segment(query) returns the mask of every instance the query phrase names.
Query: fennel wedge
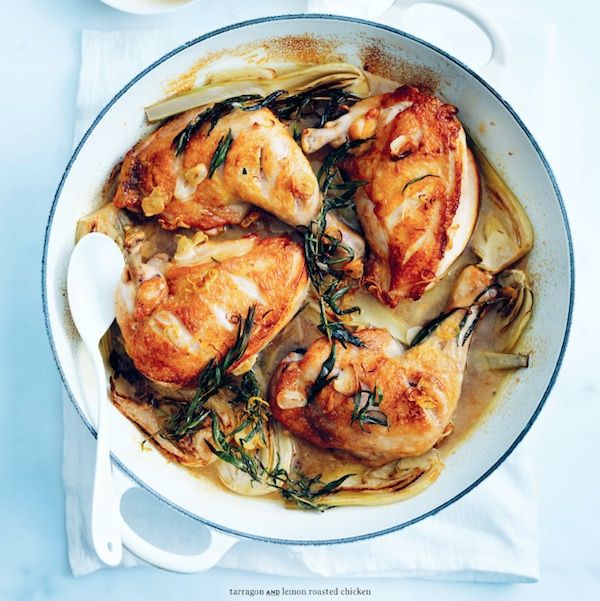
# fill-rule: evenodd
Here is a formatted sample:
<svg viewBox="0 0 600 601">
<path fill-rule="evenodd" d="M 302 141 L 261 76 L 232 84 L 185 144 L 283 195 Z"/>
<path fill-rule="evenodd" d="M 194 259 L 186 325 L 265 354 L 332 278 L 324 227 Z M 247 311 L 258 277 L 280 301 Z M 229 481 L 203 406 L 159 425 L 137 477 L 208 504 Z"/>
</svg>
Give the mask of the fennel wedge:
<svg viewBox="0 0 600 601">
<path fill-rule="evenodd" d="M 478 266 L 493 273 L 498 273 L 515 263 L 529 252 L 533 246 L 534 236 L 532 225 L 526 212 L 516 196 L 505 183 L 489 161 L 477 146 L 471 143 L 472 150 L 476 158 L 486 191 L 482 205 L 477 225 L 471 241 L 471 246 L 481 260 Z"/>
<path fill-rule="evenodd" d="M 283 89 L 290 95 L 303 93 L 320 88 L 335 88 L 346 89 L 358 96 L 366 96 L 369 92 L 369 86 L 363 71 L 352 64 L 336 62 L 310 66 L 268 78 L 269 72 L 254 72 L 251 77 L 239 78 L 239 72 L 232 74 L 234 78 L 228 81 L 219 81 L 158 102 L 145 108 L 146 115 L 149 122 L 155 122 L 207 104 L 217 103 L 229 98 L 250 95 L 264 97 Z"/>
</svg>

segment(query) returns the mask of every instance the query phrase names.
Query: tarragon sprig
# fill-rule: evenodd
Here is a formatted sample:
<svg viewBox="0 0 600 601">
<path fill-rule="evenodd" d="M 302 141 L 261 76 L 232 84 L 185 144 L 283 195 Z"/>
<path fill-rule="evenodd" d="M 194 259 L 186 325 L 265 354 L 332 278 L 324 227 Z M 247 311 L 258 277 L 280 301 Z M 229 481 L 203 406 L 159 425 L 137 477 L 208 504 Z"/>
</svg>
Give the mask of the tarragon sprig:
<svg viewBox="0 0 600 601">
<path fill-rule="evenodd" d="M 354 397 L 354 405 L 351 419 L 351 423 L 357 422 L 362 430 L 366 431 L 364 426 L 368 424 L 388 426 L 388 419 L 386 414 L 380 409 L 380 405 L 383 400 L 383 393 L 376 385 L 373 391 L 367 390 L 361 390 L 357 391 Z"/>
<path fill-rule="evenodd" d="M 205 407 L 206 402 L 223 387 L 230 383 L 229 369 L 245 355 L 253 326 L 256 307 L 252 305 L 249 309 L 245 319 L 240 319 L 235 341 L 221 360 L 211 359 L 199 376 L 196 392 L 191 402 L 178 409 L 170 418 L 164 428 L 166 435 L 176 440 L 180 439 L 195 432 L 203 423 L 206 418 L 210 415 L 210 411 Z"/>
<path fill-rule="evenodd" d="M 322 497 L 335 493 L 347 478 L 355 474 L 348 474 L 329 482 L 324 482 L 321 475 L 310 477 L 298 472 L 295 478 L 277 462 L 273 468 L 269 469 L 262 464 L 255 454 L 251 454 L 241 445 L 237 444 L 231 434 L 227 435 L 221 430 L 217 415 L 212 416 L 212 436 L 213 442 L 205 441 L 209 448 L 218 458 L 245 473 L 255 482 L 263 484 L 278 490 L 283 498 L 296 504 L 299 508 L 320 511 L 330 508 L 327 504 L 320 501 Z"/>
<path fill-rule="evenodd" d="M 229 129 L 226 135 L 220 138 L 215 151 L 211 159 L 208 171 L 208 178 L 211 179 L 215 171 L 219 167 L 225 162 L 227 154 L 233 141 L 231 129 Z"/>
<path fill-rule="evenodd" d="M 212 131 L 219 120 L 230 113 L 236 108 L 247 111 L 254 111 L 264 108 L 270 108 L 280 119 L 300 119 L 308 114 L 312 114 L 318 117 L 315 126 L 322 127 L 326 121 L 337 116 L 342 109 L 342 105 L 356 102 L 359 98 L 341 89 L 317 89 L 307 92 L 293 95 L 289 95 L 285 90 L 278 90 L 264 97 L 254 94 L 241 95 L 229 98 L 217 103 L 203 111 L 187 124 L 185 128 L 173 138 L 173 147 L 176 155 L 180 155 L 185 149 L 191 139 L 205 124 L 209 122 L 208 135 Z M 318 107 L 325 104 L 323 109 L 320 113 Z"/>
<path fill-rule="evenodd" d="M 343 322 L 338 319 L 332 319 L 331 314 L 338 317 L 360 311 L 358 306 L 343 309 L 340 304 L 344 296 L 351 288 L 346 282 L 343 266 L 354 259 L 354 253 L 352 248 L 343 243 L 341 239 L 327 232 L 327 215 L 330 211 L 347 208 L 352 205 L 356 190 L 368 182 L 360 181 L 349 181 L 344 178 L 339 168 L 339 163 L 351 149 L 359 146 L 368 140 L 352 140 L 331 151 L 324 159 L 317 176 L 323 196 L 323 204 L 320 212 L 315 221 L 311 222 L 305 233 L 304 240 L 304 250 L 308 273 L 319 299 L 320 319 L 319 329 L 331 341 L 337 340 L 345 346 L 349 343 L 358 346 L 364 346 L 361 340 L 347 329 Z"/>
</svg>

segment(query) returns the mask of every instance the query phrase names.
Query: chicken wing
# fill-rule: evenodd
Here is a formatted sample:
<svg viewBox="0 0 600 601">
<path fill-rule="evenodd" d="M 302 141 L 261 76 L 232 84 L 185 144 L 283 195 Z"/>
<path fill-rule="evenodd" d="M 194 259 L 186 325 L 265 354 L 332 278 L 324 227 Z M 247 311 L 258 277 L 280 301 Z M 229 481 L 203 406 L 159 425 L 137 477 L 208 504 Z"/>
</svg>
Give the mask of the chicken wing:
<svg viewBox="0 0 600 601">
<path fill-rule="evenodd" d="M 199 374 L 212 358 L 221 358 L 234 343 L 241 318 L 246 316 L 250 307 L 255 306 L 254 322 L 245 354 L 232 368 L 250 367 L 255 357 L 295 314 L 307 291 L 308 279 L 301 245 L 286 236 L 259 238 L 256 234 L 229 241 L 209 241 L 197 246 L 191 245 L 187 253 L 178 253 L 172 262 L 159 254 L 143 264 L 140 253 L 144 233 L 136 232 L 127 236 L 128 265 L 116 296 L 117 321 L 120 327 L 127 352 L 140 372 L 152 380 L 177 387 L 195 384 Z"/>
<path fill-rule="evenodd" d="M 306 129 L 301 137 L 304 151 L 310 154 L 327 144 L 337 147 L 349 140 L 368 140 L 349 153 L 342 165 L 353 179 L 368 181 L 355 195 L 357 211 L 372 253 L 367 263 L 365 281 L 371 292 L 383 302 L 394 308 L 404 298 L 418 299 L 425 291 L 444 275 L 466 246 L 475 224 L 479 202 L 479 182 L 476 166 L 466 143 L 465 133 L 456 115 L 457 109 L 425 91 L 404 85 L 393 92 L 368 98 L 357 103 L 344 115 L 320 129 Z"/>
<path fill-rule="evenodd" d="M 365 328 L 356 333 L 364 345 L 343 347 L 336 342 L 334 351 L 326 338 L 317 339 L 304 354 L 290 353 L 280 364 L 271 382 L 270 404 L 273 415 L 291 432 L 317 446 L 342 451 L 368 465 L 379 466 L 403 457 L 419 456 L 431 449 L 444 434 L 459 400 L 471 333 L 482 308 L 482 291 L 493 295 L 493 288 L 489 287 L 492 276 L 470 265 L 461 273 L 450 300 L 449 310 L 429 335 L 406 351 L 386 329 Z M 324 386 L 315 394 L 314 388 L 317 382 Z"/>
<path fill-rule="evenodd" d="M 174 140 L 201 111 L 189 111 L 163 125 L 127 153 L 120 172 L 114 202 L 117 207 L 144 213 L 148 216 L 156 215 L 164 228 L 191 227 L 205 230 L 242 222 L 253 205 L 271 213 L 291 226 L 306 225 L 316 217 L 321 205 L 318 183 L 306 157 L 283 125 L 270 110 L 264 108 L 253 111 L 237 109 L 219 119 L 211 132 L 208 123 L 192 134 L 180 155 L 175 153 Z M 220 153 L 225 152 L 224 162 L 211 173 L 211 164 L 220 145 Z M 227 150 L 224 144 L 230 134 L 231 142 Z"/>
</svg>

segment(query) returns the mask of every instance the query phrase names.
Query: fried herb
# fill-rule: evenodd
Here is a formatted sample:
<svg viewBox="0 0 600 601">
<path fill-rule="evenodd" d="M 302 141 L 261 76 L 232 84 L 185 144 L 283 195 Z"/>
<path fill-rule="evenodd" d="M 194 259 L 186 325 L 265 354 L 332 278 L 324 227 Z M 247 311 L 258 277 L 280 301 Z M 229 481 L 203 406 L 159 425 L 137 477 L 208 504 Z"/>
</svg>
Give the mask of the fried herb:
<svg viewBox="0 0 600 601">
<path fill-rule="evenodd" d="M 327 215 L 331 210 L 345 209 L 353 204 L 353 196 L 358 188 L 367 183 L 362 181 L 347 181 L 337 165 L 347 154 L 350 149 L 357 147 L 367 140 L 357 140 L 348 142 L 327 154 L 317 175 L 323 198 L 323 205 L 317 219 L 309 224 L 304 237 L 304 252 L 309 276 L 319 298 L 320 312 L 320 320 L 319 329 L 330 341 L 337 340 L 345 346 L 349 343 L 358 346 L 364 346 L 360 339 L 349 332 L 341 321 L 329 318 L 331 314 L 338 317 L 360 311 L 358 307 L 342 309 L 340 305 L 344 296 L 352 288 L 347 283 L 343 266 L 354 259 L 353 249 L 342 242 L 340 238 L 332 235 L 326 231 Z M 332 196 L 330 192 L 342 192 Z"/>
<path fill-rule="evenodd" d="M 480 293 L 475 299 L 471 307 L 466 308 L 466 312 L 461 321 L 459 327 L 459 332 L 457 336 L 457 342 L 461 347 L 465 344 L 474 331 L 477 324 L 483 315 L 486 308 L 491 305 L 499 302 L 503 303 L 507 300 L 503 297 L 497 296 L 498 288 L 497 284 L 492 284 Z M 473 311 L 475 311 L 475 315 L 471 316 Z M 472 316 L 472 319 L 468 319 Z"/>
<path fill-rule="evenodd" d="M 287 470 L 278 467 L 268 473 L 268 484 L 278 489 L 282 497 L 288 501 L 296 503 L 299 508 L 309 510 L 324 511 L 330 508 L 331 506 L 318 501 L 323 496 L 335 493 L 345 480 L 355 474 L 347 474 L 339 478 L 329 482 L 323 482 L 320 474 L 313 477 L 309 477 L 299 473 L 297 478 L 293 478 Z"/>
<path fill-rule="evenodd" d="M 280 119 L 291 120 L 297 120 L 315 116 L 314 127 L 322 127 L 328 121 L 336 118 L 346 110 L 348 106 L 360 99 L 349 92 L 336 88 L 322 88 L 277 99 L 277 101 L 269 107 L 277 114 Z"/>
<path fill-rule="evenodd" d="M 327 320 L 327 318 L 322 318 L 322 323 L 317 326 L 320 332 L 331 340 L 339 341 L 345 348 L 348 343 L 358 347 L 364 346 L 364 343 L 344 326 L 343 322 L 332 322 Z"/>
<path fill-rule="evenodd" d="M 252 441 L 258 440 L 260 447 L 267 447 L 266 432 L 266 425 L 269 415 L 268 411 L 269 407 L 268 402 L 258 396 L 253 396 L 248 399 L 244 412 L 244 417 L 233 431 L 232 435 L 238 439 L 242 447 L 246 446 Z"/>
<path fill-rule="evenodd" d="M 213 130 L 220 118 L 232 112 L 234 108 L 242 107 L 246 103 L 253 100 L 259 100 L 262 98 L 258 95 L 240 95 L 242 96 L 233 97 L 217 103 L 201 112 L 198 116 L 188 123 L 185 128 L 174 137 L 173 142 L 173 147 L 176 155 L 180 155 L 185 149 L 193 135 L 201 129 L 206 123 L 210 124 L 207 132 L 207 136 Z"/>
<path fill-rule="evenodd" d="M 269 405 L 260 395 L 260 389 L 254 371 L 251 370 L 242 375 L 239 385 L 232 385 L 228 388 L 237 392 L 236 397 L 230 401 L 233 404 L 245 404 L 242 414 L 242 417 L 236 427 L 231 433 L 235 440 L 243 447 L 258 437 L 260 446 L 267 446 L 266 435 L 265 437 L 266 424 L 269 418 Z"/>
<path fill-rule="evenodd" d="M 231 130 L 229 128 L 227 135 L 220 138 L 215 151 L 211 159 L 208 171 L 208 178 L 211 179 L 217 168 L 221 166 L 225 162 L 227 154 L 233 141 Z"/>
<path fill-rule="evenodd" d="M 354 406 L 351 419 L 352 424 L 357 421 L 362 431 L 367 431 L 364 426 L 368 424 L 379 425 L 388 427 L 388 419 L 385 413 L 379 407 L 383 399 L 383 392 L 376 386 L 373 391 L 367 390 L 358 390 L 354 397 Z"/>
<path fill-rule="evenodd" d="M 326 122 L 336 118 L 344 111 L 348 103 L 352 104 L 360 99 L 352 94 L 344 90 L 334 89 L 329 94 L 329 99 L 326 104 L 316 126 L 320 128 L 324 126 Z"/>
<path fill-rule="evenodd" d="M 412 179 L 407 182 L 404 186 L 402 190 L 403 194 L 407 188 L 413 184 L 418 182 L 428 177 L 439 178 L 439 176 L 432 174 L 426 174 Z"/>
<path fill-rule="evenodd" d="M 332 342 L 331 349 L 328 357 L 323 363 L 320 371 L 317 377 L 313 383 L 307 395 L 307 399 L 309 403 L 313 401 L 320 392 L 338 376 L 330 376 L 335 364 L 336 356 L 336 346 L 335 342 Z"/>
<path fill-rule="evenodd" d="M 432 334 L 436 330 L 439 325 L 458 310 L 464 310 L 465 314 L 461 320 L 458 329 L 457 340 L 460 346 L 464 345 L 473 332 L 486 307 L 496 303 L 504 303 L 506 299 L 496 294 L 498 287 L 496 284 L 492 284 L 480 293 L 469 307 L 455 307 L 447 311 L 443 312 L 426 323 L 413 339 L 408 348 L 414 347 L 422 342 Z M 474 309 L 477 313 L 469 324 L 469 317 Z M 492 296 L 489 298 L 483 298 L 488 295 Z"/>
<path fill-rule="evenodd" d="M 356 148 L 370 140 L 368 139 L 358 139 L 356 140 L 349 140 L 337 148 L 333 149 L 324 159 L 317 173 L 317 178 L 324 197 L 325 198 L 334 179 L 339 173 L 339 162 L 348 155 L 349 150 Z"/>
<path fill-rule="evenodd" d="M 268 469 L 261 463 L 257 457 L 235 442 L 231 434 L 227 435 L 221 430 L 217 417 L 213 414 L 212 421 L 212 432 L 213 444 L 206 442 L 212 452 L 218 457 L 248 475 L 254 481 L 271 487 L 279 491 L 282 497 L 288 501 L 293 502 L 300 508 L 321 511 L 327 510 L 331 506 L 318 501 L 321 497 L 335 493 L 342 483 L 353 474 L 348 474 L 329 482 L 322 482 L 321 475 L 310 477 L 299 473 L 294 477 L 277 463 L 272 469 Z"/>
<path fill-rule="evenodd" d="M 260 474 L 261 472 L 261 466 L 257 459 L 234 441 L 230 442 L 219 426 L 218 416 L 212 414 L 212 436 L 214 445 L 207 441 L 206 443 L 210 449 L 217 457 L 249 475 L 255 482 L 261 482 Z"/>
<path fill-rule="evenodd" d="M 255 103 L 248 106 L 243 106 L 241 107 L 243 110 L 250 111 L 260 110 L 258 109 L 272 107 L 278 99 L 282 96 L 288 93 L 284 90 L 277 90 Z"/>
<path fill-rule="evenodd" d="M 210 411 L 204 406 L 207 401 L 222 388 L 231 382 L 231 377 L 228 372 L 232 366 L 244 356 L 247 347 L 254 322 L 256 306 L 251 306 L 248 311 L 246 318 L 239 320 L 237 333 L 235 341 L 221 360 L 211 359 L 199 376 L 196 392 L 191 402 L 178 409 L 171 417 L 165 426 L 165 434 L 174 439 L 178 440 L 195 432 L 203 423 L 206 418 L 210 415 Z"/>
<path fill-rule="evenodd" d="M 223 100 L 204 110 L 195 118 L 180 132 L 173 138 L 173 147 L 176 155 L 180 155 L 185 149 L 190 140 L 205 124 L 209 124 L 207 135 L 213 130 L 217 122 L 236 108 L 247 111 L 254 111 L 264 108 L 269 108 L 281 119 L 298 119 L 312 114 L 317 117 L 316 126 L 321 127 L 327 120 L 337 117 L 343 110 L 342 106 L 357 101 L 357 97 L 347 92 L 337 89 L 317 89 L 307 92 L 289 96 L 285 90 L 278 90 L 265 97 L 258 95 L 242 95 Z"/>
<path fill-rule="evenodd" d="M 250 370 L 242 375 L 242 376 L 238 385 L 233 384 L 229 386 L 230 390 L 236 392 L 236 396 L 231 401 L 233 404 L 246 403 L 250 398 L 260 396 L 260 389 L 254 371 Z"/>
<path fill-rule="evenodd" d="M 412 348 L 416 346 L 422 342 L 431 335 L 442 322 L 460 308 L 454 308 L 442 313 L 437 316 L 426 323 L 423 327 L 416 335 L 411 342 L 408 348 Z"/>
</svg>

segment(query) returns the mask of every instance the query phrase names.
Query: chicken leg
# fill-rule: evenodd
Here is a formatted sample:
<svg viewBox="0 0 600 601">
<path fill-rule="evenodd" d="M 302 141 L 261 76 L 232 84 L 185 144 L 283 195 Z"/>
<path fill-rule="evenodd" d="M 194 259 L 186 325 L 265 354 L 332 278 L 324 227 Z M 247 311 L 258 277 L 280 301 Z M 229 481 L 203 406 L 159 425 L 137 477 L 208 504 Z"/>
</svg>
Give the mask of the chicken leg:
<svg viewBox="0 0 600 601">
<path fill-rule="evenodd" d="M 270 405 L 274 417 L 293 433 L 317 446 L 342 451 L 367 465 L 380 466 L 403 457 L 419 456 L 431 449 L 444 433 L 459 400 L 472 329 L 483 307 L 484 294 L 494 295 L 494 289 L 489 287 L 492 276 L 470 265 L 459 276 L 446 313 L 430 334 L 417 344 L 405 351 L 386 329 L 365 328 L 356 332 L 365 347 L 333 345 L 325 338 L 317 339 L 304 354 L 293 352 L 281 362 L 271 382 Z M 326 384 L 315 394 L 316 381 Z"/>
</svg>

